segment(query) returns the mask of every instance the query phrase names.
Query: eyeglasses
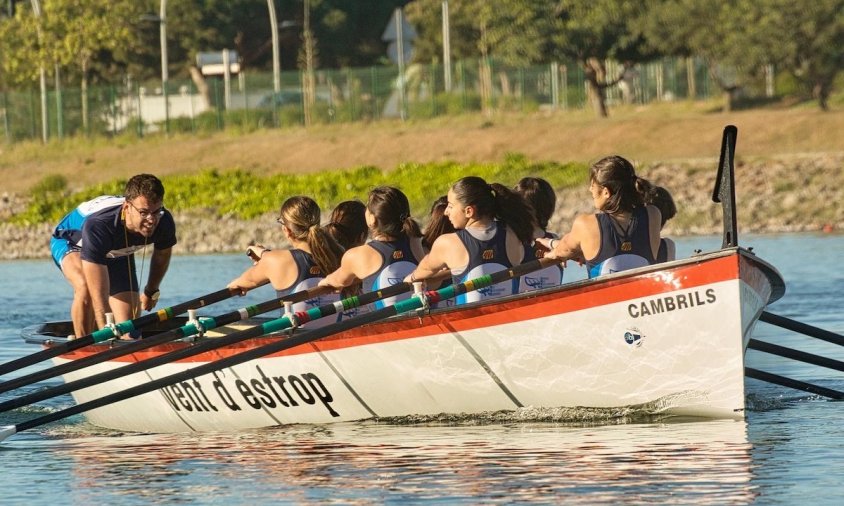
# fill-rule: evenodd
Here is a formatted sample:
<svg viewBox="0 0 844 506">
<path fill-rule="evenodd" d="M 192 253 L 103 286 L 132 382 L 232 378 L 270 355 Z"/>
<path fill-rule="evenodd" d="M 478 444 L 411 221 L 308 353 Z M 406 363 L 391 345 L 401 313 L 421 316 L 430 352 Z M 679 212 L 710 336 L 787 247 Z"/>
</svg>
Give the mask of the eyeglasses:
<svg viewBox="0 0 844 506">
<path fill-rule="evenodd" d="M 126 202 L 133 208 L 137 211 L 139 215 L 142 220 L 146 220 L 150 219 L 152 220 L 156 220 L 161 218 L 165 212 L 165 208 L 163 206 L 157 209 L 152 211 L 144 209 L 145 210 L 138 209 L 132 202 L 127 200 Z"/>
<path fill-rule="evenodd" d="M 283 219 L 284 218 L 280 217 L 276 219 L 276 221 L 277 223 L 283 226 L 286 226 L 286 224 Z"/>
</svg>

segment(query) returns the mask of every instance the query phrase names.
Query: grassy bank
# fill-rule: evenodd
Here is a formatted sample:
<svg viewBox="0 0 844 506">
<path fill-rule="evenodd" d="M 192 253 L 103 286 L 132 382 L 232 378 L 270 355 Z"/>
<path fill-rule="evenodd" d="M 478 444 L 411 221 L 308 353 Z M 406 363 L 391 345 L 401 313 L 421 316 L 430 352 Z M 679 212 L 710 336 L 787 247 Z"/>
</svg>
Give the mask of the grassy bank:
<svg viewBox="0 0 844 506">
<path fill-rule="evenodd" d="M 65 175 L 73 190 L 128 177 L 138 172 L 151 172 L 160 176 L 189 175 L 212 169 L 223 172 L 239 170 L 262 176 L 309 173 L 369 166 L 389 171 L 407 163 L 429 164 L 438 162 L 501 163 L 509 153 L 522 153 L 528 160 L 585 163 L 615 152 L 642 163 L 650 163 L 716 157 L 723 125 L 734 124 L 739 127 L 738 158 L 749 159 L 798 153 L 844 152 L 844 109 L 823 113 L 813 107 L 771 108 L 726 113 L 714 112 L 717 104 L 681 103 L 612 109 L 610 119 L 597 119 L 588 111 L 562 111 L 529 115 L 503 115 L 490 117 L 471 115 L 435 119 L 423 122 L 386 121 L 263 131 L 245 135 L 224 132 L 207 136 L 147 137 L 141 140 L 129 135 L 112 139 L 54 141 L 45 146 L 34 142 L 0 147 L 0 168 L 6 193 L 24 193 L 49 175 Z"/>
<path fill-rule="evenodd" d="M 364 200 L 370 188 L 383 185 L 397 186 L 405 192 L 414 210 L 421 215 L 439 195 L 444 194 L 452 182 L 467 174 L 477 175 L 491 181 L 499 181 L 512 186 L 522 177 L 529 175 L 546 178 L 555 188 L 566 189 L 584 184 L 587 172 L 584 164 L 533 163 L 520 155 L 509 155 L 501 163 L 471 163 L 439 162 L 426 164 L 406 163 L 388 172 L 372 166 L 354 169 L 292 175 L 282 174 L 261 176 L 252 172 L 205 170 L 192 174 L 161 176 L 166 192 L 165 205 L 175 213 L 201 212 L 210 218 L 228 216 L 241 220 L 250 220 L 277 209 L 284 198 L 294 195 L 310 195 L 328 211 L 343 200 L 357 199 Z M 51 175 L 42 180 L 29 190 L 26 207 L 7 218 L 11 224 L 26 225 L 56 222 L 70 209 L 79 203 L 104 194 L 120 194 L 126 180 L 116 179 L 74 191 L 65 176 Z"/>
<path fill-rule="evenodd" d="M 73 205 L 96 195 L 120 192 L 125 179 L 138 172 L 152 172 L 163 178 L 167 189 L 166 205 L 175 211 L 180 233 L 179 253 L 239 252 L 251 241 L 278 245 L 280 238 L 272 217 L 283 199 L 294 194 L 312 195 L 326 211 L 345 198 L 364 198 L 370 188 L 384 183 L 400 187 L 410 196 L 414 216 L 423 219 L 431 202 L 461 176 L 473 174 L 512 186 L 524 174 L 548 178 L 558 190 L 558 206 L 550 229 L 564 233 L 577 213 L 592 209 L 585 183 L 587 163 L 607 154 L 618 153 L 636 161 L 639 174 L 671 190 L 678 204 L 678 216 L 665 227 L 668 235 L 717 233 L 721 224 L 720 210 L 710 199 L 723 126 L 734 123 L 739 129 L 737 153 L 737 185 L 739 227 L 742 232 L 844 230 L 844 112 L 840 110 L 824 113 L 808 107 L 765 109 L 722 114 L 703 104 L 666 104 L 643 109 L 625 108 L 613 110 L 611 119 L 598 120 L 585 111 L 546 113 L 529 116 L 461 116 L 416 123 L 387 122 L 322 126 L 311 129 L 276 130 L 240 135 L 222 133 L 205 137 L 78 139 L 42 144 L 1 145 L 0 170 L 5 184 L 0 195 L 0 239 L 6 245 L 0 259 L 46 257 L 51 226 Z"/>
</svg>

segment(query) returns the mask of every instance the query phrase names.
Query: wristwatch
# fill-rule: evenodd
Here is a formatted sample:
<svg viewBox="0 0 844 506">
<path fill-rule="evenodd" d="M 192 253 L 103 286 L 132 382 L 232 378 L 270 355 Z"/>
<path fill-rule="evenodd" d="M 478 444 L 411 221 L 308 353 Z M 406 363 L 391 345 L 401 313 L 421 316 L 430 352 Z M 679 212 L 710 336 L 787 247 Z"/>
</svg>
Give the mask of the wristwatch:
<svg viewBox="0 0 844 506">
<path fill-rule="evenodd" d="M 150 292 L 147 287 L 144 290 L 144 294 L 148 297 L 154 302 L 158 301 L 160 297 L 160 290 L 158 289 L 157 288 L 154 292 Z"/>
</svg>

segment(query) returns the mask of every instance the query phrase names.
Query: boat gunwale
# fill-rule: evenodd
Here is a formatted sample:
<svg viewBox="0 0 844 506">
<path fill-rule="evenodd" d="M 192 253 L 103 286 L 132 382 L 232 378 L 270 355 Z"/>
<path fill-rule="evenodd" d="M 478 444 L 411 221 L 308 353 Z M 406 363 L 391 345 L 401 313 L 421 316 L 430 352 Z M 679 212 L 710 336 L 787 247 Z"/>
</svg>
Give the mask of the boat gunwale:
<svg viewBox="0 0 844 506">
<path fill-rule="evenodd" d="M 577 292 L 594 286 L 607 284 L 612 285 L 622 284 L 631 279 L 649 275 L 658 272 L 700 263 L 719 258 L 735 255 L 746 258 L 760 268 L 771 284 L 771 294 L 767 303 L 775 301 L 784 295 L 785 284 L 777 269 L 768 262 L 757 257 L 751 250 L 739 246 L 726 248 L 710 252 L 696 254 L 690 257 L 637 268 L 589 279 L 580 280 L 538 290 L 448 307 L 434 308 L 425 312 L 425 316 L 439 316 L 450 313 L 476 310 L 483 307 L 499 305 L 551 295 L 556 293 Z M 28 343 L 49 346 L 66 342 L 66 338 L 43 333 L 51 325 L 67 324 L 63 321 L 53 321 L 28 326 L 21 331 L 21 337 Z M 409 319 L 420 318 L 420 309 L 391 317 L 379 322 L 374 322 L 365 326 L 379 325 L 386 323 L 400 323 Z M 92 345 L 88 348 L 108 346 L 108 347 L 128 345 L 135 341 L 110 340 Z M 178 317 L 162 323 L 168 324 L 174 328 L 178 327 L 180 322 L 187 322 L 187 317 Z M 268 335 L 249 339 L 251 340 L 286 336 L 290 331 L 284 331 L 275 335 Z M 264 316 L 249 319 L 249 321 L 267 321 L 275 318 Z M 305 328 L 298 332 L 308 332 Z"/>
</svg>

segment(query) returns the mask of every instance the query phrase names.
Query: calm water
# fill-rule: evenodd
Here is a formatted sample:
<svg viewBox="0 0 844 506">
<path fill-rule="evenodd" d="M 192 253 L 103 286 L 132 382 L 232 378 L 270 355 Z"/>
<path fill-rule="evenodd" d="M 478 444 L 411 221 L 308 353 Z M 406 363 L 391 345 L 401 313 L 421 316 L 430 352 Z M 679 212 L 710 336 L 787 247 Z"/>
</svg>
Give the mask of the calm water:
<svg viewBox="0 0 844 506">
<path fill-rule="evenodd" d="M 93 427 L 77 417 L 19 434 L 0 444 L 0 503 L 13 504 L 117 503 L 122 504 L 177 503 L 183 504 L 436 502 L 449 503 L 510 503 L 514 502 L 740 504 L 836 503 L 844 496 L 844 404 L 747 379 L 748 413 L 747 422 L 639 420 L 554 413 L 539 423 L 530 409 L 494 420 L 458 420 L 445 424 L 381 424 L 369 422 L 326 426 L 301 425 L 232 434 L 124 434 Z M 839 266 L 844 248 L 843 236 L 786 235 L 765 237 L 743 236 L 742 243 L 779 268 L 788 285 L 786 297 L 772 305 L 770 311 L 844 334 L 844 274 Z M 37 351 L 18 338 L 21 327 L 46 320 L 68 318 L 70 290 L 49 260 L 0 262 L 0 363 Z M 176 257 L 162 288 L 162 302 L 168 306 L 220 288 L 248 264 L 242 255 Z M 842 374 L 751 351 L 747 357 L 747 365 L 844 391 Z M 759 322 L 754 337 L 844 360 L 844 349 Z M 16 423 L 72 404 L 69 395 L 0 415 L 0 425 Z M 248 296 L 209 307 L 202 314 L 217 314 L 273 297 L 266 288 Z M 712 250 L 720 246 L 720 238 L 708 237 L 678 241 L 678 256 L 686 256 L 696 249 Z M 27 390 L 0 394 L 0 402 Z"/>
</svg>

